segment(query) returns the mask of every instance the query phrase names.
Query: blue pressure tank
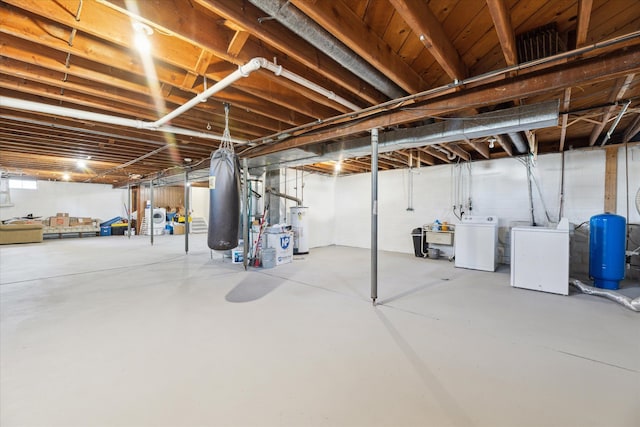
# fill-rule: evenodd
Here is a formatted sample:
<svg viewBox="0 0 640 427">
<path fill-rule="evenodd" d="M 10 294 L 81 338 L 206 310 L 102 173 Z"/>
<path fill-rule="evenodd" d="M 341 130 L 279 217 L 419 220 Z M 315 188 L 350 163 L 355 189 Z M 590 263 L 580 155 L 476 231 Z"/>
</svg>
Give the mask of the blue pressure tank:
<svg viewBox="0 0 640 427">
<path fill-rule="evenodd" d="M 617 215 L 607 213 L 596 215 L 590 218 L 589 265 L 589 274 L 594 280 L 595 287 L 615 290 L 619 288 L 619 281 L 624 279 L 625 271 L 625 253 L 626 247 L 625 243 L 626 227 L 626 222 L 624 217 Z"/>
</svg>

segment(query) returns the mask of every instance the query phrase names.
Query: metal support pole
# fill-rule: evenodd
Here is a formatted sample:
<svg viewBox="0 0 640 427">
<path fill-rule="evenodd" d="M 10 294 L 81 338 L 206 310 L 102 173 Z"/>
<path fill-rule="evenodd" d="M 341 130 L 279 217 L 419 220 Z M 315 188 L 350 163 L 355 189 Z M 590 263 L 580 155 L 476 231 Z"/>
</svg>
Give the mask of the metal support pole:
<svg viewBox="0 0 640 427">
<path fill-rule="evenodd" d="M 250 243 L 249 232 L 249 217 L 250 213 L 249 208 L 249 204 L 250 192 L 248 174 L 248 164 L 246 156 L 243 160 L 243 179 L 244 183 L 243 190 L 243 202 L 242 204 L 243 208 L 243 212 L 242 216 L 243 220 L 243 238 L 244 242 L 243 247 L 243 265 L 245 270 L 247 269 L 248 261 L 248 248 Z"/>
<path fill-rule="evenodd" d="M 185 253 L 189 254 L 188 253 L 189 249 L 189 200 L 190 188 L 188 178 L 189 173 L 189 169 L 185 167 L 185 173 L 184 194 L 185 216 Z"/>
<path fill-rule="evenodd" d="M 153 195 L 153 180 L 151 180 L 149 185 L 150 191 L 150 197 L 149 218 L 150 242 L 152 246 L 154 243 L 154 233 L 153 222 L 154 224 L 153 217 L 153 208 L 154 204 Z"/>
<path fill-rule="evenodd" d="M 373 305 L 376 305 L 377 293 L 377 283 L 378 261 L 377 256 L 378 246 L 377 248 L 378 218 L 378 128 L 371 129 L 371 144 L 372 148 L 371 161 L 371 297 Z"/>
<path fill-rule="evenodd" d="M 127 231 L 128 238 L 130 239 L 131 235 L 131 207 L 132 203 L 131 190 L 131 185 L 127 183 L 127 190 L 128 204 L 127 211 L 128 219 L 127 217 L 128 222 Z"/>
</svg>

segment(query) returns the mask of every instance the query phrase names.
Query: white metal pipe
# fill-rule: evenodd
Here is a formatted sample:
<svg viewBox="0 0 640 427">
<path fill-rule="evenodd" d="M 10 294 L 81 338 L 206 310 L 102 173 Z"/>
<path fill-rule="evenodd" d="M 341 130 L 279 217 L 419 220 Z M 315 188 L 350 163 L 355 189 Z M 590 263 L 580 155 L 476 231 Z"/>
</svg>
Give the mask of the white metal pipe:
<svg viewBox="0 0 640 427">
<path fill-rule="evenodd" d="M 145 128 L 157 128 L 162 126 L 167 123 L 172 119 L 182 114 L 202 102 L 204 102 L 211 96 L 229 86 L 241 78 L 247 77 L 250 73 L 259 69 L 261 65 L 261 61 L 260 58 L 254 58 L 240 67 L 235 71 L 224 78 L 203 92 L 199 94 L 184 104 L 152 123 L 145 123 Z"/>
<path fill-rule="evenodd" d="M 0 105 L 6 108 L 10 108 L 60 116 L 126 127 L 178 134 L 206 139 L 221 141 L 223 136 L 166 125 L 159 127 L 155 127 L 147 126 L 152 123 L 139 120 L 131 119 L 69 108 L 13 98 L 11 97 L 0 96 Z M 232 142 L 239 144 L 247 144 L 246 140 L 232 139 Z"/>
<path fill-rule="evenodd" d="M 281 76 L 328 98 L 354 111 L 360 111 L 362 108 L 337 95 L 332 91 L 326 89 L 310 81 L 299 75 L 287 70 L 282 67 L 263 58 L 260 58 L 262 68 L 272 71 L 277 76 Z"/>
<path fill-rule="evenodd" d="M 604 138 L 602 143 L 601 146 L 604 146 L 609 139 L 622 118 L 626 112 L 631 102 L 629 99 L 624 105 L 622 109 L 616 118 L 610 129 L 606 134 L 605 138 Z"/>
</svg>

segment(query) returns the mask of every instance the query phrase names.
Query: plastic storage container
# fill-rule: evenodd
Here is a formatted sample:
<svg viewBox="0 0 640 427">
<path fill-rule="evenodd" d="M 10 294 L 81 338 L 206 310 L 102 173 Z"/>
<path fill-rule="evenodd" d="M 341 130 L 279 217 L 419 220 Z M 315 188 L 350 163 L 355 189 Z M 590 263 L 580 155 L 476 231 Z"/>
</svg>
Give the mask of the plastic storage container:
<svg viewBox="0 0 640 427">
<path fill-rule="evenodd" d="M 619 288 L 619 281 L 624 279 L 625 271 L 625 247 L 626 221 L 624 217 L 612 214 L 606 213 L 591 217 L 590 224 L 589 257 L 589 275 L 593 278 L 595 287 L 615 290 Z"/>
</svg>

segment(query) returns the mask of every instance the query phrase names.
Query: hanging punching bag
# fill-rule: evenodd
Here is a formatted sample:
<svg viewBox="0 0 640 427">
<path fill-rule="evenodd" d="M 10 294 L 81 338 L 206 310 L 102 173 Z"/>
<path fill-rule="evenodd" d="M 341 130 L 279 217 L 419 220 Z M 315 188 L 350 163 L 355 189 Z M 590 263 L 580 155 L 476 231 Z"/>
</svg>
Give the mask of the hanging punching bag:
<svg viewBox="0 0 640 427">
<path fill-rule="evenodd" d="M 211 250 L 229 250 L 238 246 L 238 232 L 240 213 L 240 168 L 238 159 L 232 148 L 222 146 L 212 154 L 210 166 L 209 181 L 210 198 L 208 236 L 208 245 Z"/>
</svg>

